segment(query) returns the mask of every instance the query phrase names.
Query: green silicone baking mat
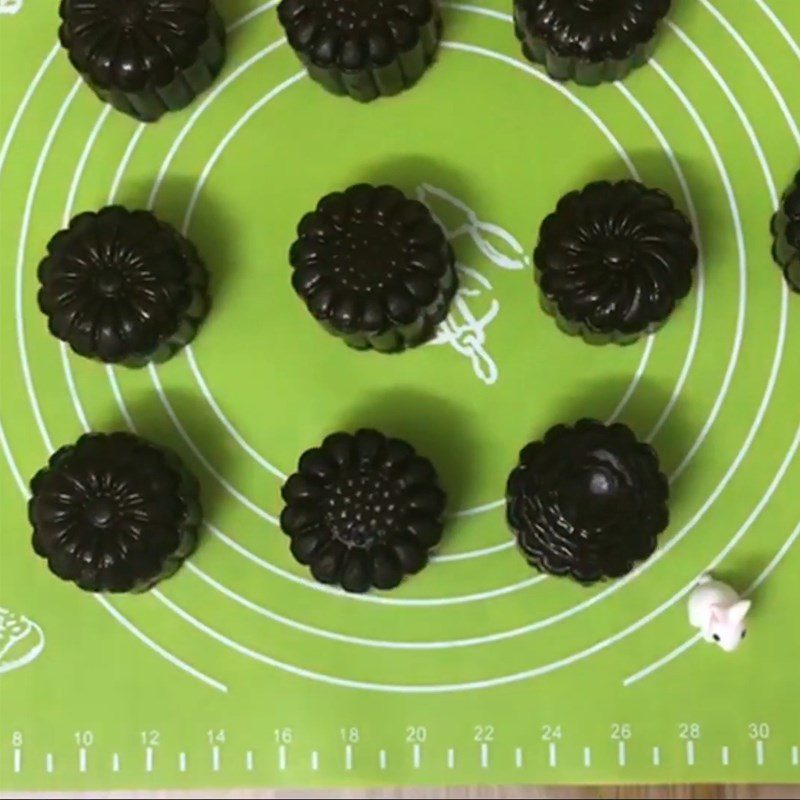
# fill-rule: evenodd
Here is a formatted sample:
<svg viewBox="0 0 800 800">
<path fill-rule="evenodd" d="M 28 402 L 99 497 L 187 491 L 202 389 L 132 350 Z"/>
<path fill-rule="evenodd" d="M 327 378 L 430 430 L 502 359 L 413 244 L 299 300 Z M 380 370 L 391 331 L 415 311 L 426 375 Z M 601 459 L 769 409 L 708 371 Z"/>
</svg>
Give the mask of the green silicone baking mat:
<svg viewBox="0 0 800 800">
<path fill-rule="evenodd" d="M 2 537 L 0 541 L 0 771 L 4 790 L 405 783 L 692 781 L 800 781 L 800 624 L 800 455 L 800 297 L 790 294 L 770 256 L 770 217 L 800 164 L 800 4 L 795 0 L 676 0 L 654 60 L 621 84 L 587 88 L 555 83 L 521 57 L 506 2 L 444 3 L 445 39 L 437 63 L 410 92 L 364 105 L 328 94 L 308 80 L 282 36 L 273 2 L 220 0 L 229 35 L 229 63 L 217 83 L 189 109 L 146 126 L 103 106 L 77 78 L 56 43 L 56 2 L 2 0 L 0 339 L 2 350 Z M 32 552 L 25 508 L 28 480 L 52 450 L 88 429 L 129 429 L 177 449 L 201 480 L 206 516 L 202 546 L 173 579 L 140 596 L 92 596 L 54 578 Z M 153 209 L 193 238 L 213 272 L 214 310 L 195 343 L 166 365 L 134 371 L 83 361 L 50 337 L 36 304 L 36 268 L 48 238 L 74 214 L 112 201 Z M 449 232 L 461 271 L 460 295 L 432 343 L 397 357 L 353 351 L 317 328 L 291 290 L 287 254 L 298 219 L 325 193 L 363 180 L 394 183 L 428 204 Z M 594 178 L 629 176 L 668 190 L 695 223 L 703 258 L 693 293 L 660 334 L 628 347 L 592 347 L 563 334 L 538 308 L 530 261 L 539 225 L 561 194 Z M 588 588 L 534 573 L 515 550 L 504 523 L 503 485 L 520 447 L 553 424 L 586 415 L 625 421 L 657 448 L 672 485 L 672 520 L 655 556 L 622 580 Z M 450 520 L 441 548 L 428 568 L 393 592 L 351 597 L 316 583 L 293 560 L 277 524 L 281 483 L 301 452 L 335 430 L 371 425 L 409 440 L 435 461 L 450 498 Z M 754 596 L 749 638 L 734 655 L 696 640 L 686 618 L 686 595 L 698 575 L 708 569 Z"/>
</svg>

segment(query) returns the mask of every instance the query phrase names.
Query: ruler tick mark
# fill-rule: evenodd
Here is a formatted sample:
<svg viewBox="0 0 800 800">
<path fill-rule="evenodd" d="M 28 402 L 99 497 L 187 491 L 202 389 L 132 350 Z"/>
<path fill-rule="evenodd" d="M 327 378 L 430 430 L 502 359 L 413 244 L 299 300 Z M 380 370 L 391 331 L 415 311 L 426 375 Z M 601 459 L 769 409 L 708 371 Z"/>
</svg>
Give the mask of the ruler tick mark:
<svg viewBox="0 0 800 800">
<path fill-rule="evenodd" d="M 52 753 L 47 753 L 45 760 L 45 768 L 48 773 L 52 773 L 54 770 L 54 762 Z"/>
<path fill-rule="evenodd" d="M 387 755 L 386 750 L 382 749 L 379 752 L 379 766 L 381 770 L 385 770 L 387 766 Z"/>
<path fill-rule="evenodd" d="M 687 741 L 686 746 L 686 761 L 689 766 L 694 766 L 695 762 L 695 746 L 693 741 Z"/>
<path fill-rule="evenodd" d="M 454 749 L 450 748 L 447 752 L 447 765 L 449 769 L 453 769 L 455 766 L 455 753 Z"/>
<path fill-rule="evenodd" d="M 154 755 L 152 747 L 147 747 L 145 754 L 145 768 L 147 772 L 152 772 L 154 764 Z"/>
<path fill-rule="evenodd" d="M 83 773 L 87 771 L 87 752 L 85 748 L 81 747 L 79 750 L 79 772 Z"/>
<path fill-rule="evenodd" d="M 187 766 L 187 760 L 185 752 L 179 752 L 179 772 L 186 772 Z"/>
<path fill-rule="evenodd" d="M 481 744 L 480 753 L 481 768 L 488 768 L 489 764 L 489 751 L 488 744 L 484 742 Z"/>
<path fill-rule="evenodd" d="M 626 747 L 624 741 L 620 741 L 618 745 L 618 760 L 619 766 L 624 767 L 626 766 Z"/>
<path fill-rule="evenodd" d="M 120 759 L 119 754 L 115 752 L 112 756 L 112 772 L 120 772 Z"/>
<path fill-rule="evenodd" d="M 654 746 L 652 750 L 652 761 L 654 766 L 660 766 L 660 749 L 658 746 Z"/>
<path fill-rule="evenodd" d="M 220 750 L 218 746 L 212 746 L 212 768 L 214 772 L 218 772 L 220 769 Z"/>
<path fill-rule="evenodd" d="M 791 748 L 791 762 L 793 766 L 798 766 L 800 763 L 800 751 L 796 745 Z"/>
<path fill-rule="evenodd" d="M 549 742 L 549 752 L 548 756 L 549 766 L 553 768 L 557 766 L 557 748 L 555 742 Z"/>
<path fill-rule="evenodd" d="M 353 764 L 353 749 L 351 744 L 347 744 L 345 748 L 345 767 L 347 771 L 352 770 Z"/>
<path fill-rule="evenodd" d="M 724 766 L 728 766 L 730 761 L 729 754 L 729 748 L 727 745 L 722 747 L 721 756 L 722 763 Z"/>
<path fill-rule="evenodd" d="M 248 750 L 245 755 L 245 763 L 247 771 L 253 771 L 254 766 L 253 751 Z"/>
<path fill-rule="evenodd" d="M 515 751 L 515 763 L 517 768 L 521 768 L 523 765 L 523 752 L 521 747 L 517 747 Z"/>
<path fill-rule="evenodd" d="M 421 764 L 421 749 L 419 743 L 414 743 L 412 751 L 413 761 L 413 765 L 414 769 L 419 769 Z"/>
<path fill-rule="evenodd" d="M 317 750 L 311 752 L 311 767 L 313 771 L 317 771 L 319 768 L 319 755 Z"/>
<path fill-rule="evenodd" d="M 15 748 L 13 752 L 13 768 L 15 773 L 20 773 L 22 766 L 22 752 L 20 748 Z"/>
<path fill-rule="evenodd" d="M 286 770 L 287 760 L 286 746 L 282 745 L 279 748 L 278 752 L 279 770 L 283 771 Z"/>
<path fill-rule="evenodd" d="M 756 740 L 756 761 L 758 766 L 764 766 L 764 740 Z"/>
<path fill-rule="evenodd" d="M 583 750 L 584 760 L 584 766 L 587 768 L 591 767 L 592 760 L 591 757 L 591 748 L 587 746 Z"/>
</svg>

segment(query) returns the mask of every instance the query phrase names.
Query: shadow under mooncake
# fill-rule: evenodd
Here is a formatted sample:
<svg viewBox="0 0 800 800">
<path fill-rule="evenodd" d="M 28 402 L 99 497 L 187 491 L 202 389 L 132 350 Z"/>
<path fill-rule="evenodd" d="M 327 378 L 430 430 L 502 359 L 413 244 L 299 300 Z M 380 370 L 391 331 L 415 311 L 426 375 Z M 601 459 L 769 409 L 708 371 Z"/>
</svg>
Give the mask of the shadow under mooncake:
<svg viewBox="0 0 800 800">
<path fill-rule="evenodd" d="M 175 455 L 129 433 L 100 434 L 91 432 L 80 437 L 76 443 L 57 450 L 32 480 L 28 511 L 33 530 L 33 548 L 38 555 L 47 560 L 50 570 L 61 579 L 74 582 L 83 590 L 95 592 L 141 592 L 173 574 L 196 546 L 201 515 L 198 483 Z"/>
<path fill-rule="evenodd" d="M 543 440 L 530 443 L 520 453 L 519 462 L 509 476 L 506 497 L 507 521 L 523 554 L 531 565 L 540 571 L 559 576 L 569 576 L 581 583 L 592 583 L 605 578 L 620 578 L 652 554 L 656 547 L 658 535 L 666 529 L 669 519 L 668 507 L 669 485 L 660 469 L 657 455 L 649 445 L 639 442 L 628 427 L 619 423 L 608 426 L 594 420 L 584 419 L 569 427 L 560 424 L 548 430 Z"/>
<path fill-rule="evenodd" d="M 386 590 L 396 587 L 405 575 L 417 573 L 426 565 L 429 551 L 439 543 L 442 533 L 442 517 L 446 500 L 431 462 L 415 453 L 415 449 L 402 440 L 387 437 L 375 430 L 361 429 L 354 434 L 338 433 L 327 436 L 320 447 L 308 450 L 300 457 L 297 472 L 289 477 L 281 492 L 286 504 L 280 516 L 281 529 L 291 538 L 291 553 L 299 563 L 309 566 L 314 579 L 327 584 L 339 584 L 348 592 L 363 592 L 373 587 Z"/>
<path fill-rule="evenodd" d="M 167 223 L 161 221 L 148 211 L 130 211 L 120 206 L 109 206 L 97 212 L 82 213 L 72 219 L 68 227 L 54 235 L 47 246 L 48 254 L 39 265 L 38 307 L 47 316 L 49 331 L 80 355 L 106 362 L 138 367 L 151 361 L 162 362 L 194 338 L 209 309 L 208 274 L 194 246 Z"/>
<path fill-rule="evenodd" d="M 394 352 L 420 344 L 429 338 L 446 315 L 457 288 L 454 254 L 441 227 L 435 222 L 429 210 L 419 201 L 408 199 L 395 187 L 358 184 L 342 192 L 331 193 L 318 202 L 316 210 L 305 215 L 297 226 L 298 238 L 291 247 L 292 284 L 311 314 L 326 330 L 354 348 Z"/>
<path fill-rule="evenodd" d="M 690 222 L 665 193 L 630 180 L 613 183 L 603 181 L 591 183 L 581 190 L 570 192 L 559 200 L 556 210 L 543 221 L 534 255 L 535 274 L 543 309 L 554 317 L 562 330 L 571 335 L 578 335 L 591 344 L 619 343 L 627 344 L 660 328 L 691 289 L 698 257 Z"/>
<path fill-rule="evenodd" d="M 61 0 L 59 38 L 72 64 L 99 98 L 123 112 L 143 121 L 155 121 L 166 112 L 184 108 L 209 86 L 221 69 L 225 59 L 225 27 L 211 0 Z"/>
</svg>

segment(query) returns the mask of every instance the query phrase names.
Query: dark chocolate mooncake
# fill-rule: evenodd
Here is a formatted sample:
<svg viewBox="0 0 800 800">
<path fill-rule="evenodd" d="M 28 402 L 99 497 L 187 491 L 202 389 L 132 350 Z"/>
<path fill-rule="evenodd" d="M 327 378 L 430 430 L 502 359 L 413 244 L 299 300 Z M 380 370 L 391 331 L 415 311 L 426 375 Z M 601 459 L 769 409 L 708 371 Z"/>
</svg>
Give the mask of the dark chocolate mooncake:
<svg viewBox="0 0 800 800">
<path fill-rule="evenodd" d="M 99 211 L 80 214 L 50 240 L 47 255 L 39 265 L 39 307 L 47 317 L 51 334 L 68 343 L 77 354 L 111 363 L 140 366 L 150 361 L 164 361 L 194 337 L 209 308 L 208 274 L 193 245 L 173 228 L 147 211 L 131 211 L 119 206 L 110 206 Z"/>
<path fill-rule="evenodd" d="M 797 172 L 793 183 L 785 193 L 779 210 L 772 220 L 772 230 L 774 237 L 773 255 L 777 263 L 782 267 L 785 278 L 790 288 L 794 291 L 800 293 L 800 172 Z"/>
<path fill-rule="evenodd" d="M 549 430 L 543 440 L 530 443 L 521 451 L 519 463 L 508 479 L 506 505 L 508 523 L 526 560 L 537 569 L 558 576 L 567 575 L 582 583 L 591 583 L 604 578 L 618 578 L 629 572 L 635 564 L 649 557 L 656 548 L 658 535 L 668 526 L 668 482 L 660 470 L 657 455 L 649 445 L 639 442 L 628 427 L 619 423 L 608 426 L 596 421 L 584 419 L 570 427 L 558 425 Z"/>
<path fill-rule="evenodd" d="M 426 564 L 429 550 L 440 542 L 442 531 L 441 519 L 446 499 L 431 463 L 402 440 L 387 437 L 377 431 L 362 429 L 353 434 L 338 433 L 328 436 L 319 447 L 306 451 L 300 458 L 297 472 L 289 477 L 282 491 L 286 505 L 280 517 L 281 528 L 291 539 L 291 552 L 297 561 L 310 567 L 312 575 L 320 582 L 340 585 L 349 592 L 364 592 L 370 588 L 391 589 L 399 584 L 404 575 L 416 573 Z"/>
<path fill-rule="evenodd" d="M 441 37 L 441 17 L 435 0 L 282 0 L 278 7 L 278 17 L 287 34 L 289 43 L 308 70 L 309 76 L 334 94 L 347 94 L 360 101 L 370 101 L 379 96 L 393 95 L 414 84 L 426 70 L 432 61 Z"/>
<path fill-rule="evenodd" d="M 129 592 L 144 591 L 175 572 L 186 557 L 195 549 L 201 515 L 198 483 L 175 456 L 130 433 L 92 434 L 83 435 L 74 445 L 64 446 L 52 455 L 47 466 L 38 472 L 31 482 L 32 495 L 28 508 L 33 530 L 33 548 L 38 555 L 47 560 L 50 570 L 61 579 L 74 582 L 82 589 L 95 592 Z"/>
<path fill-rule="evenodd" d="M 225 57 L 225 27 L 211 0 L 61 0 L 59 38 L 72 64 L 101 100 L 142 121 L 155 121 L 166 112 L 180 109 L 188 105 L 211 84 L 223 65 Z"/>
<path fill-rule="evenodd" d="M 532 61 L 543 64 L 551 77 L 560 80 L 572 79 L 585 86 L 623 79 L 631 70 L 644 64 L 653 52 L 660 23 L 670 10 L 670 0 L 514 0 L 514 16 L 516 33 L 522 44 L 524 54 Z"/>
<path fill-rule="evenodd" d="M 534 255 L 535 276 L 539 285 L 543 309 L 555 317 L 560 327 L 570 335 L 579 335 L 592 344 L 614 342 L 627 344 L 663 325 L 680 301 L 690 290 L 698 257 L 690 223 L 665 192 L 647 188 L 633 180 L 616 182 L 594 182 L 579 191 L 570 192 L 559 201 L 556 210 L 543 221 Z"/>
<path fill-rule="evenodd" d="M 294 269 L 291 282 L 309 310 L 324 328 L 353 347 L 391 352 L 421 343 L 432 334 L 437 324 L 445 318 L 457 284 L 453 252 L 442 230 L 423 203 L 408 199 L 395 187 L 360 184 L 326 196 L 318 204 L 316 210 L 305 215 L 298 226 L 298 238 L 290 249 L 290 261 Z"/>
</svg>

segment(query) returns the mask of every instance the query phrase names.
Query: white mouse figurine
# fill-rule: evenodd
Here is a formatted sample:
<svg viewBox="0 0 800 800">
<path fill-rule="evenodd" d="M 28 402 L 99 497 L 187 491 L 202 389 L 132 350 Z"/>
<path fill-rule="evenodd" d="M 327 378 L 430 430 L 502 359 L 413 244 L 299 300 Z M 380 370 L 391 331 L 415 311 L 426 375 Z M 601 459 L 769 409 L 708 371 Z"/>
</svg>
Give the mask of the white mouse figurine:
<svg viewBox="0 0 800 800">
<path fill-rule="evenodd" d="M 699 629 L 704 639 L 709 642 L 716 642 L 724 651 L 731 652 L 737 648 L 746 633 L 744 621 L 752 602 L 747 599 L 742 599 L 734 589 L 725 583 L 715 580 L 709 575 L 703 575 L 689 597 L 688 606 L 690 623 Z"/>
</svg>

